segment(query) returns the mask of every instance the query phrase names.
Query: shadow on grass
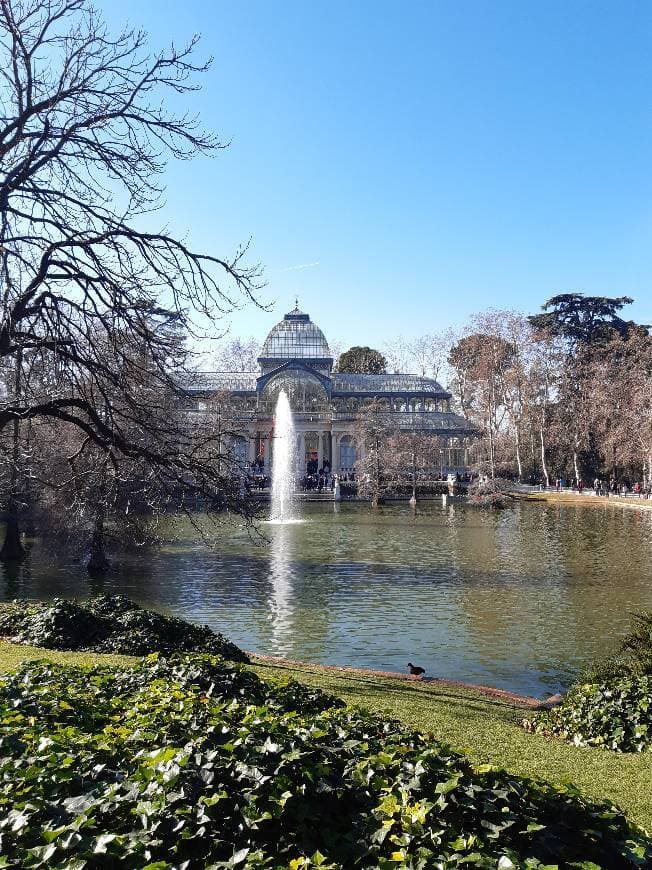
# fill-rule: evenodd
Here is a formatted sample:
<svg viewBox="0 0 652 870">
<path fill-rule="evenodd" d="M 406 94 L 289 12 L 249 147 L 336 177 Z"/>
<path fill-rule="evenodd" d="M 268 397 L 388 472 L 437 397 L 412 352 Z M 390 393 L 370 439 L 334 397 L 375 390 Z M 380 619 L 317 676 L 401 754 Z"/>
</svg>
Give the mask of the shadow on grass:
<svg viewBox="0 0 652 870">
<path fill-rule="evenodd" d="M 471 712 L 475 715 L 512 724 L 522 718 L 528 710 L 504 699 L 466 690 L 427 683 L 404 681 L 375 680 L 365 676 L 356 676 L 349 673 L 339 675 L 328 672 L 298 669 L 282 665 L 255 665 L 254 669 L 262 676 L 272 676 L 277 678 L 290 677 L 312 684 L 332 694 L 342 696 L 347 701 L 362 705 L 378 702 L 378 707 L 401 707 L 408 713 L 411 706 L 422 709 L 432 709 L 433 715 L 438 708 L 449 715 L 462 716 Z"/>
</svg>

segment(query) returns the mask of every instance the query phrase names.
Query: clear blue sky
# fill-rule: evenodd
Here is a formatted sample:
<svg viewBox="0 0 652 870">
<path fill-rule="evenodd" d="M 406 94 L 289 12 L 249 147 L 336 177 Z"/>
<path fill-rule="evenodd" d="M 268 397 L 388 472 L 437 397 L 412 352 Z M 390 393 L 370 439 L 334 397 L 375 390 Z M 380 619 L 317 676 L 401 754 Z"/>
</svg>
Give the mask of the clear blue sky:
<svg viewBox="0 0 652 870">
<path fill-rule="evenodd" d="M 153 45 L 202 33 L 201 52 L 215 56 L 214 64 L 192 106 L 232 146 L 217 157 L 169 168 L 167 221 L 199 246 L 223 255 L 252 235 L 252 258 L 265 264 L 268 286 L 262 295 L 275 303 L 272 315 L 246 309 L 231 318 L 234 333 L 261 336 L 293 305 L 294 295 L 332 339 L 378 346 L 395 334 L 413 335 L 462 324 L 469 314 L 492 306 L 533 312 L 554 293 L 576 290 L 595 295 L 631 295 L 637 300 L 628 315 L 652 323 L 652 171 L 652 5 L 647 2 L 392 2 L 369 0 L 211 2 L 207 0 L 103 0 L 104 13 L 111 23 L 127 19 L 148 29 Z M 318 261 L 312 268 L 282 271 Z"/>
</svg>

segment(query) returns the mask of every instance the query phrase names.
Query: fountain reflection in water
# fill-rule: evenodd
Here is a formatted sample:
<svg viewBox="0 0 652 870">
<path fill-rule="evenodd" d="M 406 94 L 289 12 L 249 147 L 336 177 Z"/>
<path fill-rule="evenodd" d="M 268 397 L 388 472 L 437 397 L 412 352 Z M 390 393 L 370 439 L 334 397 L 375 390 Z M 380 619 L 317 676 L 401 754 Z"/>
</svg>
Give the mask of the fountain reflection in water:
<svg viewBox="0 0 652 870">
<path fill-rule="evenodd" d="M 270 521 L 278 523 L 296 522 L 295 493 L 295 441 L 294 428 L 289 400 L 285 391 L 281 389 L 276 405 L 273 447 L 272 488 Z"/>
<path fill-rule="evenodd" d="M 271 594 L 269 600 L 269 618 L 271 626 L 271 649 L 275 655 L 286 656 L 292 652 L 295 633 L 293 629 L 294 615 L 294 596 L 292 586 L 292 574 L 290 554 L 293 549 L 292 535 L 295 527 L 288 523 L 279 524 L 273 531 L 270 555 L 270 572 Z"/>
</svg>

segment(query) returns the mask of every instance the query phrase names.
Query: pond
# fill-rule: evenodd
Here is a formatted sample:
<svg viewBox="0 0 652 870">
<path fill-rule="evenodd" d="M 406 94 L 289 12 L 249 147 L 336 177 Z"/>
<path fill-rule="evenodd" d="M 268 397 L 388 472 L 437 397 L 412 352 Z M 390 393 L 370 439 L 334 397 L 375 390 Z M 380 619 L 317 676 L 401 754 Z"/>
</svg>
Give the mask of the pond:
<svg viewBox="0 0 652 870">
<path fill-rule="evenodd" d="M 232 523 L 222 526 L 213 550 L 198 542 L 188 523 L 176 522 L 162 550 L 128 557 L 102 583 L 90 582 L 80 564 L 52 564 L 52 557 L 35 541 L 25 564 L 15 573 L 4 571 L 3 598 L 85 597 L 99 591 L 123 593 L 146 605 L 212 626 L 249 651 L 307 661 L 405 672 L 408 660 L 425 668 L 428 676 L 458 679 L 538 696 L 562 688 L 589 662 L 614 650 L 629 627 L 631 614 L 652 605 L 652 512 L 606 506 L 587 507 L 521 503 L 514 509 L 490 513 L 459 504 L 444 505 L 437 501 L 421 503 L 416 513 L 405 503 L 373 510 L 366 504 L 303 504 L 301 523 L 285 526 L 264 524 L 265 541 Z"/>
</svg>

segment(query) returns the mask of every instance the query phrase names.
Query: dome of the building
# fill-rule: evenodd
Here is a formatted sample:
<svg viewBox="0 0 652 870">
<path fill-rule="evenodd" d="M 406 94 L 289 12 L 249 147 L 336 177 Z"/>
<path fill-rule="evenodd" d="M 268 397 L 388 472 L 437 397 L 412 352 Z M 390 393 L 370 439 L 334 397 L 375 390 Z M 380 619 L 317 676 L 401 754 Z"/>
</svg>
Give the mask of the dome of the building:
<svg viewBox="0 0 652 870">
<path fill-rule="evenodd" d="M 294 310 L 284 316 L 283 320 L 273 327 L 265 341 L 259 359 L 264 360 L 288 360 L 292 359 L 317 360 L 332 360 L 331 353 L 324 335 L 317 325 L 311 322 L 309 315 L 300 311 L 297 306 Z"/>
</svg>

